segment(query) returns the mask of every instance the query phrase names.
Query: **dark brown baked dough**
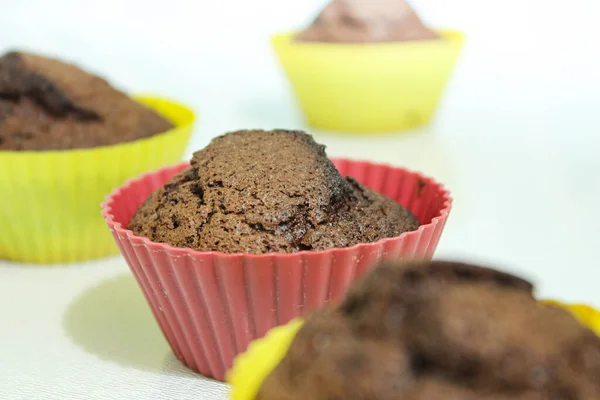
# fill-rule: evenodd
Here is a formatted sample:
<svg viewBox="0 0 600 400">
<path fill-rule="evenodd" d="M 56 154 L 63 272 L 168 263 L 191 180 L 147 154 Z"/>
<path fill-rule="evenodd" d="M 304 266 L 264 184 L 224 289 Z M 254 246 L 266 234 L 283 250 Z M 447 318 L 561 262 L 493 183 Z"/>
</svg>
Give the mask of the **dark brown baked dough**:
<svg viewBox="0 0 600 400">
<path fill-rule="evenodd" d="M 308 318 L 294 340 L 286 357 L 264 382 L 259 394 L 259 400 L 342 399 L 415 400 L 464 399 L 505 400 L 594 400 L 600 398 L 600 339 L 567 312 L 554 306 L 540 303 L 532 295 L 533 286 L 520 278 L 489 269 L 457 263 L 435 261 L 427 263 L 387 264 L 380 266 L 353 288 L 340 306 L 318 312 Z"/>
<path fill-rule="evenodd" d="M 129 227 L 135 234 L 179 247 L 188 247 L 203 251 L 218 251 L 230 253 L 263 253 L 274 252 L 289 253 L 304 250 L 317 250 L 373 242 L 385 237 L 393 237 L 418 228 L 418 222 L 412 214 L 395 202 L 366 188 L 351 178 L 343 178 L 325 154 L 324 148 L 303 132 L 277 130 L 273 131 L 241 131 L 227 134 L 213 140 L 210 145 L 194 154 L 190 168 L 182 172 L 162 188 L 152 194 L 131 219 Z"/>
<path fill-rule="evenodd" d="M 111 87 L 105 80 L 83 71 L 75 66 L 53 59 L 20 52 L 10 52 L 0 57 L 0 150 L 61 150 L 111 145 L 135 140 L 164 132 L 173 127 L 171 123 L 148 108 L 136 102 L 123 93 Z"/>
</svg>

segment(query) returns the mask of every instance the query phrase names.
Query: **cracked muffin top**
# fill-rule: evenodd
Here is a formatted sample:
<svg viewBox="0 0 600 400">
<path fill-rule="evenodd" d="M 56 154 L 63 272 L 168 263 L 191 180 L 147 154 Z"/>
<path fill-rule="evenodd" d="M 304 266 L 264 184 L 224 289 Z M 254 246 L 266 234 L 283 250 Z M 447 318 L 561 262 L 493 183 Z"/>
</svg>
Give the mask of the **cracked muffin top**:
<svg viewBox="0 0 600 400">
<path fill-rule="evenodd" d="M 600 339 L 594 332 L 580 324 L 569 312 L 552 305 L 538 302 L 532 295 L 533 286 L 523 279 L 491 269 L 450 262 L 435 261 L 426 263 L 388 264 L 380 266 L 350 290 L 345 300 L 337 307 L 317 312 L 308 318 L 293 340 L 285 357 L 263 382 L 256 400 L 328 400 L 332 399 L 425 400 L 449 399 L 530 400 L 594 400 L 600 398 Z"/>
<path fill-rule="evenodd" d="M 84 71 L 73 65 L 49 58 L 21 52 L 10 52 L 0 57 L 0 150 L 23 151 L 64 150 L 112 145 L 144 138 L 167 131 L 173 127 L 171 123 L 148 108 L 136 102 L 125 94 L 113 88 L 103 79 Z"/>
<path fill-rule="evenodd" d="M 271 252 L 290 253 L 305 250 L 317 250 L 373 242 L 386 237 L 393 237 L 418 228 L 418 222 L 412 213 L 392 200 L 366 188 L 351 178 L 343 178 L 326 155 L 324 146 L 317 144 L 310 135 L 297 131 L 276 130 L 272 131 L 246 130 L 227 134 L 215 139 L 205 148 L 194 154 L 190 166 L 153 194 L 139 207 L 128 226 L 136 235 L 144 236 L 155 242 L 167 243 L 177 247 L 187 247 L 202 251 L 218 251 L 228 253 L 252 253 L 259 254 Z"/>
</svg>

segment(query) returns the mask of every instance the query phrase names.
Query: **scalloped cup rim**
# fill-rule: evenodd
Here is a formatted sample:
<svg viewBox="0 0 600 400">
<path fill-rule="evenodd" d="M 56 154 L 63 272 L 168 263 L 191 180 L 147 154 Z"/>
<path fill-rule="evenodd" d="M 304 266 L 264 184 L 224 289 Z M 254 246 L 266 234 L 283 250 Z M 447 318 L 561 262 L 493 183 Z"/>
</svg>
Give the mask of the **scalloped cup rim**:
<svg viewBox="0 0 600 400">
<path fill-rule="evenodd" d="M 429 226 L 437 225 L 440 221 L 447 218 L 453 203 L 453 199 L 449 190 L 442 184 L 424 174 L 401 167 L 394 166 L 387 163 L 376 163 L 368 161 L 347 159 L 348 158 L 331 158 L 335 161 L 346 161 L 357 162 L 373 166 L 401 169 L 417 176 L 430 184 L 437 186 L 438 190 L 443 196 L 443 204 L 440 211 L 429 223 L 421 225 L 414 231 L 405 232 L 398 236 L 383 238 L 377 241 L 368 243 L 361 243 L 348 247 L 335 247 L 322 250 L 304 250 L 292 253 L 281 253 L 273 252 L 261 254 L 249 253 L 227 253 L 219 251 L 201 251 L 186 247 L 182 248 L 173 246 L 167 243 L 155 242 L 146 237 L 135 235 L 131 230 L 124 228 L 120 222 L 115 221 L 115 217 L 112 211 L 115 202 L 115 198 L 128 189 L 134 184 L 149 177 L 170 169 L 176 169 L 185 165 L 189 165 L 189 161 L 164 167 L 157 170 L 145 173 L 135 178 L 130 179 L 106 196 L 105 201 L 101 203 L 102 214 L 110 229 L 118 234 L 125 234 L 130 240 L 133 245 L 142 245 L 153 250 L 169 252 L 177 256 L 199 257 L 204 256 L 215 256 L 227 258 L 251 258 L 258 259 L 276 257 L 290 258 L 307 255 L 321 255 L 329 253 L 351 252 L 360 248 L 379 247 L 385 243 L 418 234 Z"/>
</svg>

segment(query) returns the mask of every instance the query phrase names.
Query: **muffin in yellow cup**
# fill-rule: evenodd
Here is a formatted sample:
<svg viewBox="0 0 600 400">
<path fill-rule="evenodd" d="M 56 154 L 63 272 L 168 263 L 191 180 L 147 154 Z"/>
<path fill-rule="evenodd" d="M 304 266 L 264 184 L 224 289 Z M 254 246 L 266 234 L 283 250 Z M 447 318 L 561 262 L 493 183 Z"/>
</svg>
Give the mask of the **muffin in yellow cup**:
<svg viewBox="0 0 600 400">
<path fill-rule="evenodd" d="M 165 99 L 149 96 L 132 99 L 122 92 L 111 87 L 105 80 L 59 60 L 21 52 L 10 52 L 0 57 L 0 194 L 0 259 L 40 263 L 55 263 L 91 259 L 118 253 L 118 248 L 105 228 L 99 205 L 106 194 L 129 178 L 180 160 L 192 130 L 194 115 L 187 107 Z"/>
<path fill-rule="evenodd" d="M 106 194 L 129 178 L 180 160 L 184 152 L 192 130 L 194 113 L 183 105 L 164 99 L 146 96 L 136 98 L 171 121 L 176 126 L 167 132 L 131 142 L 109 146 L 61 151 L 0 151 L 0 221 L 0 259 L 37 263 L 49 263 L 70 262 L 97 258 L 119 253 L 118 249 L 100 214 L 100 205 Z"/>
<path fill-rule="evenodd" d="M 420 41 L 359 44 L 336 43 L 302 42 L 295 40 L 295 33 L 286 33 L 273 36 L 272 44 L 292 86 L 309 125 L 317 129 L 354 133 L 399 131 L 425 124 L 430 121 L 461 50 L 464 38 L 460 32 L 447 30 L 438 32 L 442 38 Z"/>
<path fill-rule="evenodd" d="M 272 43 L 308 122 L 314 128 L 352 133 L 370 133 L 398 131 L 424 124 L 430 120 L 461 49 L 464 35 L 455 31 L 436 31 L 428 28 L 405 0 L 376 1 L 368 0 L 331 0 L 307 28 L 299 32 L 278 34 L 272 37 Z"/>
<path fill-rule="evenodd" d="M 383 265 L 352 289 L 340 307 L 320 311 L 304 320 L 299 319 L 272 330 L 263 338 L 252 343 L 246 352 L 237 358 L 228 376 L 233 400 L 271 400 L 281 398 L 296 399 L 296 395 L 315 388 L 342 387 L 345 391 L 355 381 L 357 398 L 386 398 L 382 393 L 406 394 L 407 398 L 443 398 L 443 393 L 453 393 L 455 398 L 477 398 L 477 387 L 495 399 L 516 398 L 523 392 L 528 395 L 541 394 L 563 389 L 581 399 L 593 399 L 600 389 L 593 376 L 600 364 L 600 312 L 588 306 L 568 305 L 554 301 L 536 302 L 531 295 L 532 285 L 522 279 L 493 270 L 463 264 L 435 262 L 399 266 Z M 471 376 L 484 386 L 463 386 L 461 382 Z M 342 346 L 347 334 L 363 336 Z M 518 308 L 523 301 L 528 304 L 523 309 L 505 308 L 508 303 Z M 388 357 L 384 354 L 397 350 L 401 357 Z M 458 373 L 440 376 L 444 369 Z M 348 317 L 352 313 L 351 322 L 336 322 Z M 421 358 L 420 350 L 426 353 L 427 364 Z M 446 321 L 440 325 L 431 323 L 437 319 Z M 450 317 L 435 310 L 453 313 Z M 512 313 L 520 314 L 522 318 L 512 318 Z M 393 374 L 406 369 L 406 375 Z M 332 389 L 331 394 L 340 395 L 339 391 Z M 410 334 L 417 326 L 417 335 Z M 428 341 L 435 336 L 438 341 Z M 435 353 L 442 357 L 436 360 Z M 386 345 L 378 344 L 390 340 Z"/>
</svg>

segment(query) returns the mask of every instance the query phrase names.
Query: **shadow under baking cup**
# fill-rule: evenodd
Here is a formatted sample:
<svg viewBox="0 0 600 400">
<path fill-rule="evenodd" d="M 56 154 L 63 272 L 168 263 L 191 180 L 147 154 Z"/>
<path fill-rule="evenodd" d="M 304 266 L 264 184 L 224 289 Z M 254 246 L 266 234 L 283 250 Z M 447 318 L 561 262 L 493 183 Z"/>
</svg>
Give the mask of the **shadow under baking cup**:
<svg viewBox="0 0 600 400">
<path fill-rule="evenodd" d="M 465 36 L 458 31 L 440 30 L 441 39 L 415 41 L 357 44 L 313 42 L 302 42 L 295 40 L 295 32 L 274 35 L 271 41 L 277 56 L 294 90 L 299 103 L 309 124 L 314 128 L 352 133 L 400 131 L 427 123 L 431 118 L 460 53 Z"/>
<path fill-rule="evenodd" d="M 127 273 L 105 281 L 81 294 L 69 307 L 63 317 L 63 328 L 72 341 L 88 352 L 104 360 L 141 370 L 172 375 L 187 375 L 196 376 L 173 355 L 168 344 L 161 333 L 134 278 Z"/>
</svg>

